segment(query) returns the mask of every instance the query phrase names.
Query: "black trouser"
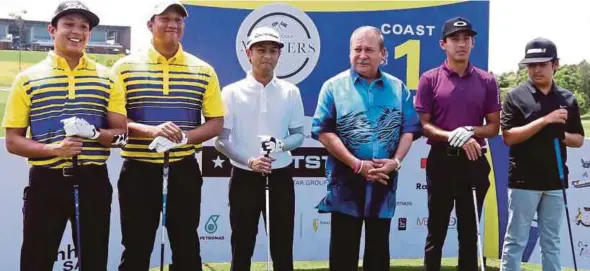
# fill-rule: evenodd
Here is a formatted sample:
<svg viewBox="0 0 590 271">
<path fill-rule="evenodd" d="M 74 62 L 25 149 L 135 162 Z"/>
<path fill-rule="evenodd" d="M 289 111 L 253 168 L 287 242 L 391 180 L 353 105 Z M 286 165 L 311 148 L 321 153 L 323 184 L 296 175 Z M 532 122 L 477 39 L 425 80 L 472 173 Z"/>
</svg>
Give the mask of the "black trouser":
<svg viewBox="0 0 590 271">
<path fill-rule="evenodd" d="M 134 271 L 148 270 L 156 234 L 159 228 L 162 203 L 162 192 L 163 178 L 162 171 L 163 165 L 126 159 L 123 164 L 118 185 L 120 208 L 123 251 L 119 270 Z M 170 163 L 168 186 L 166 227 L 172 253 L 172 260 L 171 271 L 188 270 L 202 270 L 199 239 L 197 231 L 200 215 L 202 176 L 196 160 L 192 155 L 178 162 Z"/>
<path fill-rule="evenodd" d="M 106 271 L 107 265 L 111 204 L 113 191 L 108 176 L 107 167 L 103 166 L 79 166 L 75 173 L 75 177 L 65 177 L 62 169 L 49 169 L 32 166 L 30 170 L 29 177 L 29 184 L 24 191 L 24 201 L 23 212 L 24 220 L 23 241 L 21 252 L 20 271 L 51 271 L 58 255 L 59 246 L 68 220 L 72 223 L 72 238 L 75 247 L 77 243 L 76 224 L 74 213 L 73 185 L 79 180 L 79 210 L 82 259 L 82 267 L 83 271 L 97 270 Z"/>
<path fill-rule="evenodd" d="M 232 257 L 231 271 L 250 271 L 251 259 L 254 251 L 260 216 L 261 212 L 266 220 L 266 214 L 265 177 L 258 173 L 233 167 L 230 182 L 229 193 L 230 213 Z M 270 237 L 271 255 L 273 262 L 273 271 L 293 271 L 293 244 L 294 224 L 295 202 L 294 185 L 290 168 L 274 169 L 269 176 L 270 184 Z"/>
<path fill-rule="evenodd" d="M 391 219 L 375 218 L 359 218 L 351 216 L 338 212 L 331 212 L 331 219 L 330 247 L 329 266 L 329 271 L 357 271 L 360 246 L 360 241 L 363 223 L 365 224 L 365 248 L 363 260 L 363 270 L 370 271 L 385 271 L 390 270 L 389 238 Z"/>
<path fill-rule="evenodd" d="M 485 196 L 489 187 L 489 177 L 490 167 L 485 156 L 480 157 L 477 161 L 469 161 L 462 150 L 450 149 L 444 146 L 433 146 L 429 154 L 426 167 L 428 191 L 428 234 L 426 239 L 424 264 L 427 271 L 440 270 L 442 250 L 450 221 L 450 214 L 454 205 L 457 218 L 457 226 L 459 246 L 459 270 L 473 271 L 477 269 L 477 236 L 472 188 L 475 185 L 478 208 L 478 212 L 480 216 Z"/>
</svg>

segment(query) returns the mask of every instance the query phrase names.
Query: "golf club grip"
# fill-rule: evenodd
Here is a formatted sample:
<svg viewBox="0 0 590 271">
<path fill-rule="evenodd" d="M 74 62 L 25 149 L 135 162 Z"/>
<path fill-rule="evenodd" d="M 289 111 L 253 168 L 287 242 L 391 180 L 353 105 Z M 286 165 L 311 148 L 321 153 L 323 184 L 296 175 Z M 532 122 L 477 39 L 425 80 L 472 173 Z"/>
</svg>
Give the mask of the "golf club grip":
<svg viewBox="0 0 590 271">
<path fill-rule="evenodd" d="M 558 171 L 560 180 L 563 181 L 564 181 L 564 177 L 563 164 L 562 160 L 561 153 L 560 143 L 558 138 L 555 138 L 554 141 L 554 146 L 556 155 Z"/>
</svg>

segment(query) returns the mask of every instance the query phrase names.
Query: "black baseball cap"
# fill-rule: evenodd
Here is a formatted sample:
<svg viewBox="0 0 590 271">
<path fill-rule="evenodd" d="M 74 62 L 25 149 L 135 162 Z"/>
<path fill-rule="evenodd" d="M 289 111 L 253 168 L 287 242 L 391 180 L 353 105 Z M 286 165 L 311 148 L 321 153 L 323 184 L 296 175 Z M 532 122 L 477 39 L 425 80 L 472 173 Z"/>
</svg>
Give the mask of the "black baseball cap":
<svg viewBox="0 0 590 271">
<path fill-rule="evenodd" d="M 467 32 L 472 36 L 478 35 L 476 34 L 478 33 L 474 30 L 470 21 L 462 17 L 456 17 L 446 21 L 443 25 L 441 39 L 444 39 L 443 40 L 448 36 L 458 32 Z"/>
<path fill-rule="evenodd" d="M 528 42 L 525 48 L 525 57 L 521 60 L 520 64 L 541 63 L 551 61 L 558 58 L 556 45 L 551 41 L 547 39 L 543 38 L 537 38 Z"/>
<path fill-rule="evenodd" d="M 63 16 L 69 14 L 76 13 L 86 17 L 89 22 L 91 29 L 99 24 L 99 17 L 95 13 L 91 12 L 87 6 L 83 2 L 74 0 L 70 0 L 68 1 L 64 1 L 60 3 L 55 11 L 53 18 L 52 16 L 51 24 L 56 27 L 57 21 Z"/>
</svg>

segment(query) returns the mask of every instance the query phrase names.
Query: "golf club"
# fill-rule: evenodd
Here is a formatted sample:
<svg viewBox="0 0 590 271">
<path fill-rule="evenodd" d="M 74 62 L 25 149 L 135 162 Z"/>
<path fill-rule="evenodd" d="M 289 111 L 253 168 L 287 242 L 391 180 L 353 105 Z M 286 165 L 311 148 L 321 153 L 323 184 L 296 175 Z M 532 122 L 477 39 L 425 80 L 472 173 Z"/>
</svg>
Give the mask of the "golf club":
<svg viewBox="0 0 590 271">
<path fill-rule="evenodd" d="M 478 251 L 479 255 L 479 259 L 481 271 L 485 271 L 483 256 L 483 252 L 481 240 L 480 226 L 479 223 L 479 213 L 478 209 L 476 192 L 476 188 L 474 185 L 472 188 L 472 192 L 474 204 L 475 218 L 476 222 L 477 238 Z"/>
<path fill-rule="evenodd" d="M 165 245 L 166 229 L 165 224 L 166 226 L 167 204 L 168 185 L 169 169 L 169 153 L 168 151 L 164 153 L 163 174 L 162 197 L 162 206 L 161 229 L 161 246 L 160 257 L 161 255 L 160 264 L 160 271 L 164 271 L 164 255 Z"/>
<path fill-rule="evenodd" d="M 266 223 L 265 228 L 266 226 L 267 238 L 267 271 L 271 271 L 271 261 L 270 240 L 270 206 L 269 202 L 270 198 L 270 190 L 269 175 L 262 173 L 265 178 L 265 202 L 266 220 L 265 218 Z M 269 156 L 270 151 L 266 151 L 267 152 L 263 155 L 266 157 L 270 157 Z M 262 144 L 262 150 L 264 150 L 265 149 L 264 142 Z"/>
<path fill-rule="evenodd" d="M 74 178 L 74 184 L 73 188 L 74 200 L 75 221 L 76 227 L 76 246 L 78 257 L 78 262 L 79 270 L 81 271 L 82 266 L 81 247 L 81 238 L 80 225 L 79 194 L 79 187 L 78 180 Z M 72 157 L 72 162 L 74 171 L 74 175 L 78 165 L 78 155 Z M 72 176 L 75 178 L 77 176 Z"/>
<path fill-rule="evenodd" d="M 577 266 L 574 247 L 573 242 L 573 238 L 571 228 L 570 218 L 565 187 L 565 180 L 562 161 L 560 143 L 558 138 L 555 138 L 554 141 L 555 152 L 557 161 L 557 165 L 560 179 L 562 186 L 562 191 L 564 200 L 564 204 L 566 213 L 566 219 L 568 227 L 570 242 L 571 247 L 574 266 L 574 269 L 577 271 Z"/>
</svg>

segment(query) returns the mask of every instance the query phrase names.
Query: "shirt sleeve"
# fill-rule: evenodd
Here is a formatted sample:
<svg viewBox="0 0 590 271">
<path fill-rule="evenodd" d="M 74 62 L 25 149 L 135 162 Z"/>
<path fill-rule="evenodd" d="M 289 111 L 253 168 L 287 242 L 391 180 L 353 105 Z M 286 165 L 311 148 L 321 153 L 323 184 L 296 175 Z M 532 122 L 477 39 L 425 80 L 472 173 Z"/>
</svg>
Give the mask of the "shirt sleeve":
<svg viewBox="0 0 590 271">
<path fill-rule="evenodd" d="M 299 88 L 295 87 L 293 91 L 291 93 L 291 100 L 292 112 L 289 125 L 289 128 L 293 128 L 302 127 L 304 124 L 304 109 L 302 99 L 301 97 Z"/>
<path fill-rule="evenodd" d="M 501 117 L 500 124 L 503 131 L 522 125 L 524 120 L 521 113 L 520 109 L 513 103 L 510 92 L 505 95 L 504 102 L 502 106 Z"/>
<path fill-rule="evenodd" d="M 334 99 L 332 90 L 329 83 L 324 83 L 320 91 L 316 108 L 314 116 L 312 123 L 311 135 L 314 139 L 318 140 L 321 133 L 330 132 L 336 133 L 336 112 Z"/>
<path fill-rule="evenodd" d="M 419 133 L 421 130 L 421 125 L 419 120 L 418 115 L 415 109 L 411 93 L 405 84 L 401 84 L 402 88 L 402 133 Z"/>
<path fill-rule="evenodd" d="M 224 117 L 224 106 L 222 101 L 221 92 L 220 88 L 217 74 L 213 68 L 211 68 L 209 83 L 203 96 L 202 107 L 203 108 L 202 112 L 205 117 Z"/>
<path fill-rule="evenodd" d="M 23 83 L 28 80 L 26 76 L 19 75 L 14 81 L 11 87 L 10 92 L 8 96 L 3 120 L 2 125 L 3 128 L 25 128 L 29 126 L 31 106 L 31 100 L 25 91 L 27 90 Z"/>
<path fill-rule="evenodd" d="M 108 107 L 108 111 L 111 112 L 120 114 L 127 117 L 126 106 L 126 98 L 125 87 L 121 78 L 120 73 L 119 66 L 115 66 L 110 72 L 111 76 L 110 77 L 112 81 L 111 86 L 111 91 L 109 96 Z"/>
<path fill-rule="evenodd" d="M 500 111 L 502 108 L 500 101 L 500 92 L 496 79 L 492 77 L 488 82 L 487 85 L 486 95 L 485 102 L 484 110 L 486 115 L 492 113 Z"/>
<path fill-rule="evenodd" d="M 426 113 L 431 114 L 432 110 L 433 90 L 430 81 L 428 77 L 423 75 L 420 79 L 417 90 L 415 104 L 415 110 L 420 113 Z"/>
<path fill-rule="evenodd" d="M 583 136 L 585 136 L 585 134 L 579 111 L 579 107 L 576 99 L 574 98 L 573 104 L 572 105 L 569 109 L 568 113 L 567 126 L 566 130 L 568 133 L 579 134 Z"/>
<path fill-rule="evenodd" d="M 231 89 L 230 89 L 226 87 L 222 90 L 221 94 L 223 103 L 225 107 L 224 119 L 224 123 L 223 125 L 224 129 L 229 129 L 230 131 L 233 127 L 233 116 L 232 114 L 234 109 L 232 108 L 233 106 L 233 101 L 232 96 Z"/>
</svg>

